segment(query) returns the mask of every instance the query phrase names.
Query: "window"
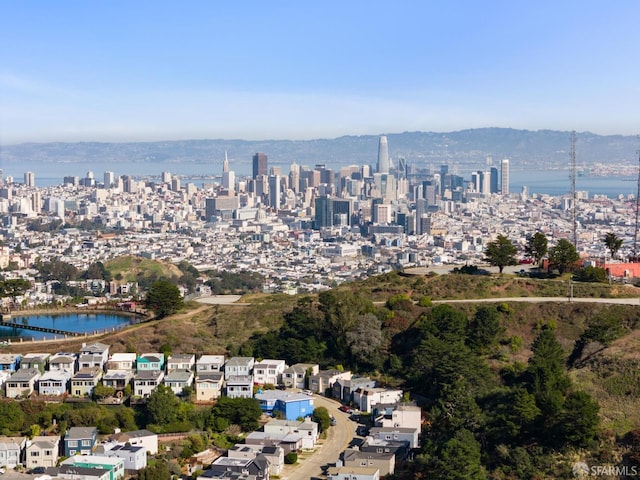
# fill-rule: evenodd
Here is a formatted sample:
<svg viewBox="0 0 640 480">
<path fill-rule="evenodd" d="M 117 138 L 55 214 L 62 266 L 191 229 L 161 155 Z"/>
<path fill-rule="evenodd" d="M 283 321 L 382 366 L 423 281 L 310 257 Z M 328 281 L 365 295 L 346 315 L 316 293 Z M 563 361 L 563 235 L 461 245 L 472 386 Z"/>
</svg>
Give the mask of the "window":
<svg viewBox="0 0 640 480">
<path fill-rule="evenodd" d="M 31 457 L 38 457 L 40 456 L 40 452 L 38 451 L 31 451 L 30 454 Z"/>
<path fill-rule="evenodd" d="M 78 446 L 78 442 L 76 441 L 71 441 L 71 439 L 68 443 L 68 446 L 71 447 L 76 447 Z"/>
<path fill-rule="evenodd" d="M 91 440 L 82 440 L 82 446 L 91 446 Z"/>
<path fill-rule="evenodd" d="M 45 456 L 52 456 L 52 450 L 45 450 L 44 453 Z"/>
</svg>

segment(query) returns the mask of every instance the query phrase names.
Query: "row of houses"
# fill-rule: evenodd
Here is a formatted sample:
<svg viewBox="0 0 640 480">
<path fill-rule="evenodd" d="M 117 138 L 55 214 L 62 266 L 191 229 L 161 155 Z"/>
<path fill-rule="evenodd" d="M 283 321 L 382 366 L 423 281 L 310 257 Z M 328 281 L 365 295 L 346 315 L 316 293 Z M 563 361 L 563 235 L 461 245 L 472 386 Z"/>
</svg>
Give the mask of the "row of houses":
<svg viewBox="0 0 640 480">
<path fill-rule="evenodd" d="M 109 354 L 109 346 L 97 342 L 89 345 L 84 345 L 79 353 L 30 353 L 23 355 L 6 353 L 0 354 L 0 384 L 7 398 L 23 398 L 36 392 L 40 395 L 57 396 L 67 394 L 77 397 L 91 397 L 95 388 L 98 384 L 113 388 L 116 396 L 123 397 L 127 392 L 137 397 L 147 397 L 160 385 L 166 385 L 177 395 L 182 395 L 186 388 L 194 391 L 197 402 L 211 402 L 222 395 L 234 398 L 253 398 L 254 385 L 279 385 L 302 388 L 307 385 L 309 376 L 319 374 L 318 365 L 300 364 L 289 367 L 284 360 L 269 359 L 257 361 L 252 357 L 234 357 L 227 359 L 222 355 L 203 355 L 198 358 L 193 354 L 179 354 L 166 356 L 159 352 L 138 354 L 132 353 L 119 353 Z"/>
<path fill-rule="evenodd" d="M 158 450 L 158 436 L 147 430 L 141 430 L 115 434 L 106 442 L 99 444 L 97 427 L 71 427 L 62 438 L 58 435 L 36 436 L 30 439 L 26 437 L 0 437 L 0 466 L 11 468 L 24 467 L 31 470 L 38 467 L 49 468 L 59 467 L 60 478 L 67 478 L 74 467 L 102 469 L 97 478 L 102 478 L 105 470 L 110 471 L 109 480 L 116 480 L 123 477 L 126 470 L 134 471 L 147 467 L 147 454 L 156 454 Z M 61 457 L 67 457 L 59 465 L 58 463 Z"/>
</svg>

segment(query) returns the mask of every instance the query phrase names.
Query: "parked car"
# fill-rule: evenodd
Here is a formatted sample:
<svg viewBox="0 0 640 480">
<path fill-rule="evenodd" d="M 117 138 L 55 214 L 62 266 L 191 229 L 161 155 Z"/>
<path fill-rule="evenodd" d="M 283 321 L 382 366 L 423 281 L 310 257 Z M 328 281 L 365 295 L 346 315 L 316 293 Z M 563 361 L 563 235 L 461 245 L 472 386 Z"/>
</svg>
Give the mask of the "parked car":
<svg viewBox="0 0 640 480">
<path fill-rule="evenodd" d="M 277 384 L 276 389 L 281 390 L 285 390 L 287 389 L 286 385 L 278 385 Z"/>
<path fill-rule="evenodd" d="M 335 417 L 333 416 L 331 416 L 330 420 L 330 424 L 331 426 L 335 426 L 337 423 L 337 421 Z"/>
<path fill-rule="evenodd" d="M 341 405 L 338 409 L 341 411 L 349 414 L 352 413 L 352 409 L 349 406 L 345 405 Z"/>
</svg>

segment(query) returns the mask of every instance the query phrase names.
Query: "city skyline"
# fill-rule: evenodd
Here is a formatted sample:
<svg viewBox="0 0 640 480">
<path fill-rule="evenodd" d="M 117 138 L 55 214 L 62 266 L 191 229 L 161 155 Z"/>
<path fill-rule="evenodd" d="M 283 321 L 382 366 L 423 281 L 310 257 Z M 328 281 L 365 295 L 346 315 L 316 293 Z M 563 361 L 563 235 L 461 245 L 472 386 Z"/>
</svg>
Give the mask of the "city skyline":
<svg viewBox="0 0 640 480">
<path fill-rule="evenodd" d="M 197 1 L 179 9 L 169 2 L 86 4 L 65 1 L 52 4 L 26 2 L 7 5 L 0 20 L 3 41 L 0 45 L 0 145 L 53 141 L 137 141 L 197 138 L 300 139 L 416 130 L 441 131 L 496 126 L 500 127 L 589 131 L 600 134 L 636 134 L 640 101 L 635 80 L 639 67 L 633 63 L 635 45 L 629 39 L 640 5 L 626 0 L 603 8 L 598 5 L 544 2 L 531 6 L 464 2 L 453 4 L 405 1 L 392 6 L 376 2 L 266 5 L 255 1 L 232 6 Z"/>
</svg>

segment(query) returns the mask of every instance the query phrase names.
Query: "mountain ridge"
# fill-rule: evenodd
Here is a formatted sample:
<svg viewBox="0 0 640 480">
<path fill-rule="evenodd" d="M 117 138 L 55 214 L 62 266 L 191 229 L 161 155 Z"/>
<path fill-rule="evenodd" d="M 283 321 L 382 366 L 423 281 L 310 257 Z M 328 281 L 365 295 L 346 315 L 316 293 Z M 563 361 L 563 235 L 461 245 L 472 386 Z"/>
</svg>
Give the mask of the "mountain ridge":
<svg viewBox="0 0 640 480">
<path fill-rule="evenodd" d="M 25 161 L 45 163 L 76 163 L 96 160 L 117 163 L 143 162 L 157 164 L 169 164 L 186 162 L 199 163 L 221 163 L 226 149 L 235 163 L 250 164 L 252 154 L 259 151 L 267 153 L 271 165 L 306 164 L 325 163 L 331 165 L 376 164 L 379 134 L 365 135 L 344 135 L 339 137 L 304 140 L 195 139 L 142 142 L 65 142 L 27 143 L 0 146 L 0 163 Z M 390 155 L 395 159 L 403 157 L 410 163 L 423 165 L 456 164 L 462 166 L 485 165 L 487 156 L 492 156 L 495 162 L 508 157 L 513 166 L 543 168 L 569 164 L 570 132 L 553 130 L 527 130 L 497 127 L 489 127 L 446 132 L 407 131 L 399 133 L 387 133 Z M 596 163 L 611 164 L 636 164 L 638 140 L 635 136 L 594 134 L 589 132 L 577 133 L 576 153 L 578 164 L 587 165 Z"/>
</svg>

